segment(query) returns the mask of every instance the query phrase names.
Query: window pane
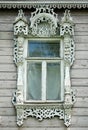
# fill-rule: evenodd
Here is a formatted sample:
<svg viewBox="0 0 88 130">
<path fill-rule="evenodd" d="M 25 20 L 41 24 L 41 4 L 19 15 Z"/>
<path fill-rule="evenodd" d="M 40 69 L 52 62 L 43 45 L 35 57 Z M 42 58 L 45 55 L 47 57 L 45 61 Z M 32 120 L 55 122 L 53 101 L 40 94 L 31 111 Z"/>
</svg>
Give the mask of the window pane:
<svg viewBox="0 0 88 130">
<path fill-rule="evenodd" d="M 60 67 L 60 63 L 48 63 L 47 66 L 47 81 L 46 96 L 47 100 L 60 100 L 60 94 L 61 82 Z"/>
<path fill-rule="evenodd" d="M 31 100 L 29 99 L 36 100 L 40 100 L 41 98 L 41 63 L 28 63 L 27 68 L 27 100 Z"/>
<path fill-rule="evenodd" d="M 29 41 L 28 46 L 28 56 L 33 57 L 60 57 L 60 45 L 59 41 Z"/>
</svg>

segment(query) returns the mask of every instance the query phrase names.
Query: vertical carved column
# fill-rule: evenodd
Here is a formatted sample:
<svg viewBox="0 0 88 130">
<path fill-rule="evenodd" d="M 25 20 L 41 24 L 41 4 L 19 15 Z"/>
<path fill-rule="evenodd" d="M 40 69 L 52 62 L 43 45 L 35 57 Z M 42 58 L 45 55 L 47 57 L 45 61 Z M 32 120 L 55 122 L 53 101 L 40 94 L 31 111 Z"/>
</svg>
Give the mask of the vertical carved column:
<svg viewBox="0 0 88 130">
<path fill-rule="evenodd" d="M 60 26 L 60 34 L 64 39 L 64 55 L 65 71 L 65 85 L 64 83 L 65 87 L 65 94 L 64 109 L 64 121 L 66 126 L 68 127 L 70 125 L 71 121 L 71 109 L 73 104 L 72 99 L 71 87 L 70 74 L 70 67 L 73 63 L 74 59 L 74 43 L 73 39 L 74 31 L 74 23 L 73 25 L 72 16 L 71 18 L 69 10 L 66 10 L 64 14 L 64 18 L 63 16 Z"/>
<path fill-rule="evenodd" d="M 24 38 L 27 34 L 28 36 L 28 24 L 26 19 L 22 10 L 19 10 L 18 16 L 17 16 L 15 21 L 14 24 L 14 33 L 15 37 L 14 52 L 14 61 L 17 67 L 17 72 L 18 70 L 17 75 L 18 73 L 17 78 L 17 90 L 15 94 L 15 100 L 13 100 L 14 102 L 12 103 L 16 104 L 15 103 L 19 105 L 22 104 L 23 104 L 23 90 L 24 86 L 23 81 L 23 62 L 24 58 L 23 55 L 24 49 L 23 51 Z M 21 108 L 16 107 L 17 113 L 17 123 L 19 126 L 23 124 L 23 109 Z"/>
</svg>

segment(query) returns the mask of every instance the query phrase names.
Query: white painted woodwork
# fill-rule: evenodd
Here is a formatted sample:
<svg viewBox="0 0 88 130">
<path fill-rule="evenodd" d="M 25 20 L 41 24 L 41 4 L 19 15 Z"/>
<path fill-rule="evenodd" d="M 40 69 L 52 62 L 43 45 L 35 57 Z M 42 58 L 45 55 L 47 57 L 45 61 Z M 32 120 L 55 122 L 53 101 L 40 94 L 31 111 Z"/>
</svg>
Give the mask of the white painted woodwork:
<svg viewBox="0 0 88 130">
<path fill-rule="evenodd" d="M 42 64 L 42 101 L 46 101 L 46 81 L 47 71 L 46 68 L 47 70 L 47 65 L 46 61 L 43 61 Z"/>
</svg>

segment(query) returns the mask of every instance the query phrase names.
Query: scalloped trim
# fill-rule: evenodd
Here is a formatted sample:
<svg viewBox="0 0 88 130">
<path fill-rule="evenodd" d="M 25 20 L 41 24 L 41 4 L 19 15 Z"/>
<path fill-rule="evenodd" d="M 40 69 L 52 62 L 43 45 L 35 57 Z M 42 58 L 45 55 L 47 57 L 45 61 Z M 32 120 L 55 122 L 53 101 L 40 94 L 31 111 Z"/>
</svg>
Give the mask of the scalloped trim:
<svg viewBox="0 0 88 130">
<path fill-rule="evenodd" d="M 88 1 L 86 0 L 80 0 L 76 1 L 78 0 L 74 0 L 68 1 L 70 0 L 66 0 L 62 1 L 62 0 L 57 1 L 59 0 L 52 1 L 46 0 L 48 1 L 45 0 L 45 2 L 42 0 L 36 0 L 38 1 L 30 0 L 31 1 L 26 0 L 25 3 L 23 0 L 18 2 L 16 1 L 0 1 L 0 8 L 4 8 L 5 10 L 5 8 L 9 9 L 14 8 L 15 9 L 16 8 L 20 9 L 21 8 L 29 8 L 29 9 L 33 7 L 34 8 L 35 8 L 41 5 L 43 6 L 48 5 L 50 7 L 56 8 L 57 6 L 58 9 L 65 8 L 71 9 L 72 8 L 78 8 L 79 9 L 84 8 L 88 8 Z"/>
</svg>

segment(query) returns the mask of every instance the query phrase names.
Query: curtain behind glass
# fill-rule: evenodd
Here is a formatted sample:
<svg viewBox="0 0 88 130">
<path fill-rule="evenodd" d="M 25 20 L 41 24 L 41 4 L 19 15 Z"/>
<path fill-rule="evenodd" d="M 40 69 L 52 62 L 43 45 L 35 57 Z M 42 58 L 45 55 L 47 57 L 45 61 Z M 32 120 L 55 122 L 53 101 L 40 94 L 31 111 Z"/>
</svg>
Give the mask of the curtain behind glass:
<svg viewBox="0 0 88 130">
<path fill-rule="evenodd" d="M 46 92 L 46 96 L 47 100 L 60 100 L 61 96 L 59 95 L 61 95 L 60 90 L 61 86 L 61 82 L 60 67 L 60 63 L 47 63 L 47 83 Z"/>
<path fill-rule="evenodd" d="M 31 100 L 29 99 L 36 100 L 40 100 L 41 98 L 41 63 L 28 63 L 27 66 L 27 86 L 28 84 L 27 89 L 27 100 Z"/>
</svg>

